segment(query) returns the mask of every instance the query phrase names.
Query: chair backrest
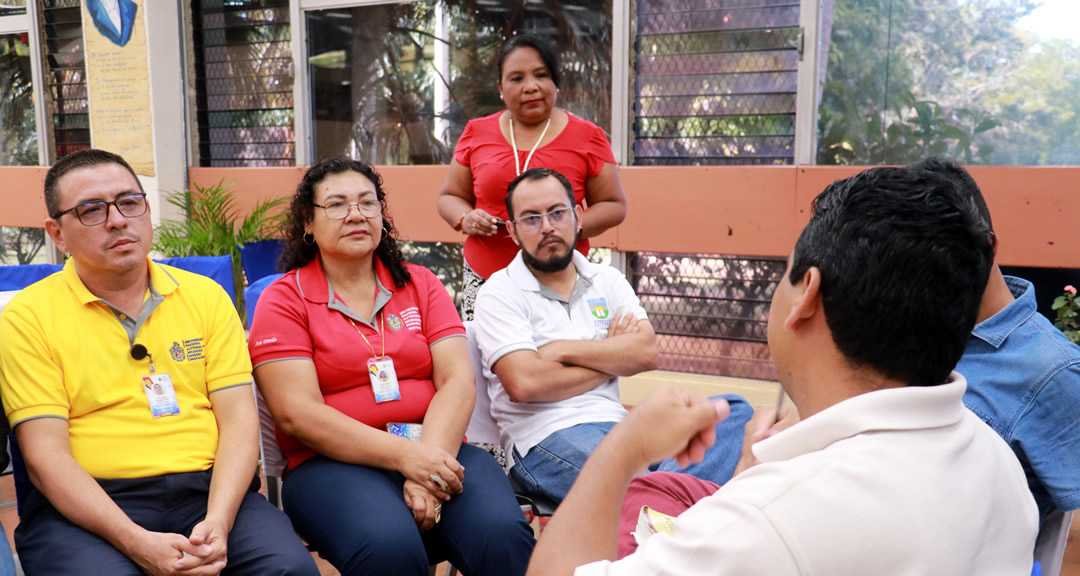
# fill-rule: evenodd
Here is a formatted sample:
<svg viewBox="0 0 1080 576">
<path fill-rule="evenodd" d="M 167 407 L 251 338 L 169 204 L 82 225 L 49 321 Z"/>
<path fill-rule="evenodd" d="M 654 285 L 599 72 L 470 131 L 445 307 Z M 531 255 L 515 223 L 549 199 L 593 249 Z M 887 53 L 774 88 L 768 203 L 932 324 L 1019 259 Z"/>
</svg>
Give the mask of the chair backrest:
<svg viewBox="0 0 1080 576">
<path fill-rule="evenodd" d="M 244 289 L 245 305 L 247 314 L 248 328 L 252 325 L 258 300 L 262 293 L 268 286 L 279 278 L 284 274 L 276 273 L 261 278 L 253 282 L 249 279 L 249 286 Z"/>
<path fill-rule="evenodd" d="M 1072 522 L 1073 511 L 1064 512 L 1054 509 L 1043 521 L 1037 538 L 1034 556 L 1035 560 L 1040 564 L 1042 576 L 1059 576 L 1061 569 L 1068 537 Z"/>
<path fill-rule="evenodd" d="M 52 274 L 63 269 L 63 265 L 43 264 L 30 264 L 32 265 L 0 266 L 0 291 L 17 291 L 43 279 Z"/>
<path fill-rule="evenodd" d="M 487 383 L 487 379 L 484 375 L 481 354 L 476 338 L 475 329 L 472 322 L 465 322 L 466 334 L 470 356 L 475 373 L 476 393 L 476 402 L 466 432 L 466 436 L 470 442 L 479 442 L 490 443 L 498 445 L 500 441 L 499 429 L 491 414 Z"/>
<path fill-rule="evenodd" d="M 277 263 L 285 247 L 285 241 L 280 239 L 272 239 L 244 244 L 240 249 L 242 266 L 249 286 L 261 278 L 278 273 Z"/>
<path fill-rule="evenodd" d="M 236 300 L 236 294 L 232 266 L 232 258 L 229 254 L 222 256 L 197 256 L 168 258 L 156 260 L 156 262 L 208 277 L 220 284 L 235 304 Z"/>
</svg>

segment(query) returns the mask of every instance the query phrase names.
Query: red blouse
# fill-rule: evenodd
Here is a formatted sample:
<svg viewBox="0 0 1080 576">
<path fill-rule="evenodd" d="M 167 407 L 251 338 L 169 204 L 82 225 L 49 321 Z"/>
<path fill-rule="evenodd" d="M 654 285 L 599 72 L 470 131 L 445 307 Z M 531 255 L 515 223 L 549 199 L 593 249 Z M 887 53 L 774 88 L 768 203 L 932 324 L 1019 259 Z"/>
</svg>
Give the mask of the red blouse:
<svg viewBox="0 0 1080 576">
<path fill-rule="evenodd" d="M 394 285 L 389 272 L 376 257 L 376 275 L 386 294 L 376 297 L 376 317 L 374 325 L 354 314 L 332 292 L 318 257 L 310 263 L 288 273 L 267 287 L 259 299 L 248 341 L 253 365 L 278 360 L 304 358 L 314 361 L 321 391 L 326 404 L 367 425 L 383 430 L 388 422 L 421 423 L 435 391 L 430 346 L 446 337 L 464 335 L 464 326 L 443 284 L 426 268 L 406 263 L 412 279 L 401 289 Z M 393 359 L 401 396 L 400 400 L 376 403 L 365 364 L 373 353 L 358 329 L 378 354 L 382 352 L 383 336 L 379 334 L 380 318 L 384 329 L 386 354 Z M 278 443 L 287 457 L 290 470 L 314 455 L 315 451 L 285 433 L 278 427 L 275 432 Z"/>
<path fill-rule="evenodd" d="M 505 198 L 509 184 L 516 177 L 513 149 L 502 134 L 499 124 L 500 113 L 469 121 L 456 145 L 455 158 L 459 164 L 470 168 L 473 179 L 473 190 L 476 201 L 475 207 L 505 221 L 508 217 L 505 207 Z M 598 175 L 606 163 L 616 163 L 610 145 L 601 128 L 568 112 L 569 121 L 564 130 L 549 143 L 537 149 L 528 168 L 542 167 L 555 170 L 567 177 L 573 187 L 576 203 L 581 205 L 585 197 L 585 184 L 588 178 Z M 518 252 L 518 247 L 509 236 L 505 228 L 500 226 L 497 233 L 491 236 L 468 236 L 464 246 L 464 256 L 469 266 L 485 279 L 511 262 Z M 523 167 L 530 150 L 518 148 L 519 161 Z M 583 238 L 576 248 L 584 254 L 588 254 L 589 242 Z"/>
</svg>

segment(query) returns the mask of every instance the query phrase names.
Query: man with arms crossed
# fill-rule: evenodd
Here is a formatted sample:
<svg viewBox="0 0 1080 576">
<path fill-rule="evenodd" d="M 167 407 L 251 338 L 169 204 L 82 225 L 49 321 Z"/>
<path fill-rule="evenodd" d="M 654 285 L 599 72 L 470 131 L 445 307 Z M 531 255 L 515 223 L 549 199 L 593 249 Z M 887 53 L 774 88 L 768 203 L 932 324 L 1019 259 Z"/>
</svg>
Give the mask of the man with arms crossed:
<svg viewBox="0 0 1080 576">
<path fill-rule="evenodd" d="M 293 574 L 315 575 L 319 572 L 285 516 L 257 494 L 258 423 L 251 385 L 251 369 L 242 328 L 228 295 L 210 279 L 149 261 L 153 227 L 144 192 L 132 169 L 119 155 L 94 149 L 75 152 L 59 160 L 45 175 L 46 230 L 59 249 L 72 255 L 62 271 L 21 291 L 8 305 L 0 319 L 0 391 L 35 490 L 26 498 L 14 539 L 26 574 L 136 575 Z"/>
<path fill-rule="evenodd" d="M 532 559 L 529 574 L 627 574 L 793 574 L 1031 574 L 1038 515 L 1018 462 L 1003 440 L 964 406 L 965 379 L 951 370 L 963 352 L 975 322 L 993 258 L 993 247 L 985 224 L 972 203 L 940 176 L 901 168 L 877 168 L 831 185 L 815 200 L 813 214 L 789 259 L 789 269 L 773 296 L 767 335 L 780 380 L 804 420 L 753 446 L 758 463 L 676 518 L 673 535 L 653 534 L 632 554 L 614 563 L 620 502 L 632 475 L 657 457 L 675 452 L 683 460 L 698 458 L 711 441 L 716 409 L 700 397 L 668 387 L 633 410 L 593 453 L 575 486 L 548 525 Z"/>
<path fill-rule="evenodd" d="M 619 396 L 618 377 L 655 369 L 658 354 L 653 329 L 625 276 L 612 267 L 591 263 L 574 249 L 582 228 L 582 210 L 574 204 L 571 186 L 565 177 L 552 170 L 537 168 L 524 172 L 510 184 L 506 200 L 510 235 L 522 249 L 509 266 L 493 275 L 479 292 L 475 308 L 475 328 L 491 399 L 492 414 L 499 426 L 512 477 L 521 489 L 559 502 L 563 499 L 590 453 L 615 423 L 626 415 Z M 705 462 L 686 471 L 694 476 L 724 480 L 730 477 L 741 451 L 742 429 L 752 410 L 739 396 L 730 396 L 732 417 L 721 424 L 723 443 L 711 450 Z M 680 469 L 670 459 L 655 466 L 664 470 Z"/>
</svg>

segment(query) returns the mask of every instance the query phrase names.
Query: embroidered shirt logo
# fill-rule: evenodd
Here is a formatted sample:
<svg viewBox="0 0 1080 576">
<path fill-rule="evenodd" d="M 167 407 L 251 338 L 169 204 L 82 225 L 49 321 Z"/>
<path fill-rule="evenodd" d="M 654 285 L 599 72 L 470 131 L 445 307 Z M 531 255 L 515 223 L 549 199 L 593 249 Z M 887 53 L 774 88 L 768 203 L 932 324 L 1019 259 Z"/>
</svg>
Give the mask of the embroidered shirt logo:
<svg viewBox="0 0 1080 576">
<path fill-rule="evenodd" d="M 176 362 L 182 362 L 185 358 L 185 353 L 179 342 L 174 341 L 170 348 L 170 352 L 172 359 Z"/>
<path fill-rule="evenodd" d="M 607 320 L 610 314 L 605 298 L 601 297 L 601 298 L 587 300 L 590 312 L 597 320 Z"/>
<path fill-rule="evenodd" d="M 410 330 L 419 331 L 423 329 L 422 321 L 419 309 L 416 306 L 412 306 L 405 309 L 400 312 L 401 318 L 404 324 L 404 326 Z"/>
<path fill-rule="evenodd" d="M 387 315 L 386 320 L 388 325 L 392 330 L 396 331 L 400 330 L 403 326 L 401 319 L 396 315 L 391 313 Z"/>
</svg>

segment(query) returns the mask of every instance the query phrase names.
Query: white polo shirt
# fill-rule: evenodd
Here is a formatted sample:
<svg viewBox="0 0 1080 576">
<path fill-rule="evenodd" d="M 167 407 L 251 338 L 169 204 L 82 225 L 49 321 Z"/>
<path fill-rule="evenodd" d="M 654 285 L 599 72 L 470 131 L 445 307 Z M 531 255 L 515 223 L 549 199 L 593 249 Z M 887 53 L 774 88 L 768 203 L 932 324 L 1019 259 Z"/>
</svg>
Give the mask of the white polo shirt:
<svg viewBox="0 0 1080 576">
<path fill-rule="evenodd" d="M 629 312 L 639 319 L 647 319 L 647 314 L 623 273 L 609 266 L 592 263 L 575 250 L 572 258 L 579 275 L 569 302 L 539 282 L 524 262 L 520 252 L 506 268 L 493 274 L 481 288 L 476 299 L 474 325 L 491 402 L 491 412 L 500 430 L 500 442 L 508 455 L 515 446 L 522 456 L 552 433 L 583 423 L 619 421 L 627 414 L 620 401 L 618 378 L 613 378 L 583 394 L 557 402 L 513 402 L 491 367 L 500 359 L 511 352 L 536 349 L 557 340 L 593 340 L 606 338 L 610 318 L 617 313 Z"/>
<path fill-rule="evenodd" d="M 753 447 L 761 464 L 736 477 L 713 495 L 698 502 L 675 520 L 674 537 L 661 533 L 650 537 L 635 553 L 615 563 L 602 561 L 577 568 L 575 575 L 824 575 L 1031 575 L 1039 516 L 1019 462 L 1002 439 L 961 403 L 967 381 L 954 371 L 946 385 L 879 390 L 842 402 Z"/>
</svg>

